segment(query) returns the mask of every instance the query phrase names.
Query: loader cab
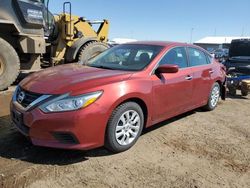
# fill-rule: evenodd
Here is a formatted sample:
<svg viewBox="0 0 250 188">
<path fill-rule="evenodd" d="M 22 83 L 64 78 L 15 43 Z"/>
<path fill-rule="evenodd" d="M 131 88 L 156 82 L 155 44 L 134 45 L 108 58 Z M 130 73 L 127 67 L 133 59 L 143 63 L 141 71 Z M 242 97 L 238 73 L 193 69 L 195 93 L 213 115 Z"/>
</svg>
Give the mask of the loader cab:
<svg viewBox="0 0 250 188">
<path fill-rule="evenodd" d="M 13 7 L 18 17 L 22 27 L 27 28 L 39 29 L 43 27 L 44 19 L 43 13 L 44 11 L 44 5 L 42 1 L 40 0 L 29 0 L 25 1 L 19 0 L 14 0 L 13 3 Z"/>
<path fill-rule="evenodd" d="M 55 22 L 54 16 L 49 10 L 49 0 L 36 0 L 38 1 L 42 1 L 40 2 L 44 4 L 44 9 L 43 13 L 44 19 L 44 34 L 46 39 L 47 37 L 47 40 L 52 41 L 56 36 L 55 32 L 56 34 L 55 27 L 56 27 Z"/>
</svg>

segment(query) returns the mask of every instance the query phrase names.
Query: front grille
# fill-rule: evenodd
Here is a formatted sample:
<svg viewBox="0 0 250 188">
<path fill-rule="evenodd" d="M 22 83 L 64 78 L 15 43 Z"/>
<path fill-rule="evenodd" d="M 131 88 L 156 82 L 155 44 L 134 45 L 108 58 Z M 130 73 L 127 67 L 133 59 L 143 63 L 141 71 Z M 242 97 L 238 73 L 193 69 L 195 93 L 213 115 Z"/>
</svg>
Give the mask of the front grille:
<svg viewBox="0 0 250 188">
<path fill-rule="evenodd" d="M 67 144 L 79 144 L 79 142 L 75 136 L 71 133 L 55 132 L 51 133 L 53 134 L 54 138 L 60 142 L 60 143 Z"/>
<path fill-rule="evenodd" d="M 41 94 L 39 94 L 24 90 L 23 89 L 19 87 L 16 94 L 16 99 L 18 103 L 22 105 L 22 106 L 26 108 L 28 106 L 37 99 L 43 95 Z M 19 98 L 20 93 L 23 93 L 24 95 L 24 97 L 21 101 Z"/>
</svg>

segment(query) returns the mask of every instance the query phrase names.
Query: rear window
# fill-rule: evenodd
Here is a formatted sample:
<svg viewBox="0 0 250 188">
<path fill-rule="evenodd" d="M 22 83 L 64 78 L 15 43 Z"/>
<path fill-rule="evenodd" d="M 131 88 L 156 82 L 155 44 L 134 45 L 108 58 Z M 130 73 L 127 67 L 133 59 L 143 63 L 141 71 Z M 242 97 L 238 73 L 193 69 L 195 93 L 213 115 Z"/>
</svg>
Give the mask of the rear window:
<svg viewBox="0 0 250 188">
<path fill-rule="evenodd" d="M 207 58 L 204 52 L 200 50 L 195 48 L 190 48 L 189 46 L 188 50 L 188 54 L 190 63 L 190 66 L 195 66 L 206 65 L 208 62 Z"/>
<path fill-rule="evenodd" d="M 207 64 L 211 64 L 213 61 L 213 57 L 209 55 L 206 54 L 207 58 Z"/>
</svg>

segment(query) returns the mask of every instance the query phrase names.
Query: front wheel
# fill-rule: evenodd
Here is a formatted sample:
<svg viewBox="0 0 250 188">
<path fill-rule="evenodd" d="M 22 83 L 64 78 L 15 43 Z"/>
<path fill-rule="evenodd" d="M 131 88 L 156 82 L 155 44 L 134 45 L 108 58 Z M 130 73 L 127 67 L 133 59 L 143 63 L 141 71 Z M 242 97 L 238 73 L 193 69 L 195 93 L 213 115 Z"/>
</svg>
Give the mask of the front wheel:
<svg viewBox="0 0 250 188">
<path fill-rule="evenodd" d="M 215 82 L 217 83 L 214 83 L 210 92 L 209 98 L 207 103 L 205 107 L 204 105 L 204 109 L 210 111 L 214 110 L 218 103 L 220 96 L 221 91 L 219 83 Z"/>
<path fill-rule="evenodd" d="M 137 103 L 131 102 L 127 102 L 117 107 L 113 112 L 109 120 L 107 127 L 105 144 L 106 148 L 113 152 L 117 153 L 120 152 L 127 150 L 133 146 L 136 142 L 141 134 L 143 128 L 144 122 L 144 117 L 143 112 L 141 108 Z"/>
</svg>

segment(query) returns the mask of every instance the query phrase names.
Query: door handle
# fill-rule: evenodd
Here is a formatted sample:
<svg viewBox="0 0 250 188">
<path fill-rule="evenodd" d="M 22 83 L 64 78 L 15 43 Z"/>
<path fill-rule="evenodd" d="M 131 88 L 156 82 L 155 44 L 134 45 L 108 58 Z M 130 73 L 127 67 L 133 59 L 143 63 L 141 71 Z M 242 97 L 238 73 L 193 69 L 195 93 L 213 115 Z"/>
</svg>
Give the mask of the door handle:
<svg viewBox="0 0 250 188">
<path fill-rule="evenodd" d="M 214 73 L 214 70 L 210 70 L 209 73 L 212 74 Z"/>
<path fill-rule="evenodd" d="M 187 80 L 192 80 L 193 78 L 193 77 L 189 75 L 184 78 Z"/>
</svg>

